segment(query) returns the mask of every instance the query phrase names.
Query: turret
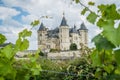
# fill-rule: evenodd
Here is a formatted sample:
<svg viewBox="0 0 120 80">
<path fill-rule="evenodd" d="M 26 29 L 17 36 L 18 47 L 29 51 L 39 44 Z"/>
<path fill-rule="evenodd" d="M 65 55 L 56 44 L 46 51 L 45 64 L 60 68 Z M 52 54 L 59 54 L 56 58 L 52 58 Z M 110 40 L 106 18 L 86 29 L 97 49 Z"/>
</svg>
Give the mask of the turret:
<svg viewBox="0 0 120 80">
<path fill-rule="evenodd" d="M 79 33 L 76 28 L 76 25 L 74 25 L 74 27 L 70 29 L 70 37 L 71 41 L 70 39 L 71 44 L 74 43 L 76 44 L 78 49 L 80 49 L 80 42 Z"/>
<path fill-rule="evenodd" d="M 43 24 L 42 22 L 38 30 L 38 49 L 39 47 L 42 51 L 43 50 L 46 48 L 45 44 L 46 46 L 46 41 L 47 37 L 46 34 L 47 36 L 47 29 Z"/>
<path fill-rule="evenodd" d="M 69 36 L 69 25 L 68 27 L 67 22 L 64 16 L 64 14 L 59 28 L 59 32 L 60 44 L 60 50 L 69 50 L 69 46 L 70 44 L 69 41 L 70 43 Z"/>
<path fill-rule="evenodd" d="M 88 44 L 88 30 L 85 25 L 86 24 L 82 23 L 79 29 L 78 28 L 79 32 L 80 36 L 81 34 L 81 43 L 85 45 L 86 47 Z"/>
</svg>

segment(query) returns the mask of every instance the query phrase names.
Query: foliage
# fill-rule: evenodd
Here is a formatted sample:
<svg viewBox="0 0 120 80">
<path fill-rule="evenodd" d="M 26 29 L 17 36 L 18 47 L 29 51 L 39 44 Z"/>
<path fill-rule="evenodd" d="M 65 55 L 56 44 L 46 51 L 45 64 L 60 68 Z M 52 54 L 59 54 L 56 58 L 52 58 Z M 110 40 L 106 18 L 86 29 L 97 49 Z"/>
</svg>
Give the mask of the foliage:
<svg viewBox="0 0 120 80">
<path fill-rule="evenodd" d="M 66 70 L 67 70 L 68 73 L 77 74 L 73 76 L 74 75 L 69 75 L 69 79 L 68 78 L 68 76 L 66 77 L 67 79 L 68 80 L 91 80 L 95 79 L 94 74 L 95 67 L 94 69 L 90 63 L 89 61 L 88 63 L 87 57 L 81 57 L 83 58 L 79 58 L 74 60 L 69 63 L 69 65 Z M 70 78 L 70 76 L 71 76 L 71 77 Z"/>
<path fill-rule="evenodd" d="M 95 11 L 90 10 L 90 7 L 87 7 L 78 0 L 72 0 L 76 2 L 76 3 L 80 3 L 84 8 L 81 14 L 85 16 L 86 12 L 90 12 L 86 18 L 89 22 L 96 25 L 103 31 L 92 40 L 95 44 L 96 48 L 91 52 L 91 54 L 86 57 L 76 60 L 70 63 L 66 62 L 62 63 L 63 62 L 53 62 L 49 60 L 43 60 L 45 59 L 39 60 L 36 59 L 39 58 L 38 52 L 37 51 L 35 57 L 31 56 L 26 60 L 16 60 L 14 57 L 18 51 L 22 51 L 27 49 L 29 46 L 29 42 L 27 39 L 27 37 L 31 36 L 31 34 L 32 32 L 26 29 L 19 33 L 19 36 L 14 46 L 11 45 L 13 44 L 10 44 L 2 48 L 0 48 L 0 80 L 40 80 L 38 79 L 44 80 L 46 79 L 49 80 L 75 80 L 119 80 L 120 78 L 120 46 L 120 22 L 117 27 L 116 29 L 115 27 L 116 23 L 114 22 L 119 22 L 120 18 L 120 10 L 118 9 L 117 8 L 115 4 L 102 4 L 97 6 L 98 8 L 98 13 L 94 12 Z M 44 69 L 42 70 L 54 70 L 62 72 L 62 71 L 67 73 L 70 74 L 76 74 L 73 76 L 74 75 L 57 74 L 41 71 L 41 67 Z M 6 39 L 6 38 L 4 35 L 0 34 L 0 44 L 1 44 L 5 43 Z M 76 50 L 77 48 L 76 44 L 72 43 L 70 47 L 71 50 Z M 32 25 L 30 26 L 35 26 L 40 23 L 38 22 L 40 21 L 36 20 L 30 24 Z M 94 6 L 94 2 L 88 2 L 89 6 Z M 84 50 L 85 51 L 83 47 L 82 50 Z"/>
<path fill-rule="evenodd" d="M 44 56 L 45 55 L 41 50 L 39 53 L 40 56 Z"/>
<path fill-rule="evenodd" d="M 31 22 L 31 26 L 35 27 L 36 26 L 41 22 L 38 20 L 33 20 L 35 21 Z"/>
<path fill-rule="evenodd" d="M 4 35 L 0 34 L 0 44 L 2 44 L 6 41 L 6 37 Z"/>
<path fill-rule="evenodd" d="M 37 74 L 38 76 L 41 69 L 41 66 L 40 65 L 36 63 L 36 59 L 38 58 L 38 52 L 36 52 L 36 56 L 34 57 L 27 58 L 30 60 L 17 60 L 14 58 L 17 52 L 20 51 L 26 50 L 29 46 L 29 40 L 28 42 L 27 37 L 31 36 L 31 32 L 32 33 L 30 30 L 24 29 L 23 31 L 19 33 L 19 36 L 14 45 L 13 47 L 13 44 L 9 44 L 6 46 L 2 48 L 0 48 L 0 80 L 22 80 L 20 79 L 25 80 L 30 80 L 30 78 L 34 78 L 34 80 L 35 80 L 35 77 Z M 6 37 L 4 35 L 0 34 L 0 44 L 4 44 L 5 43 Z"/>
<path fill-rule="evenodd" d="M 93 2 L 88 2 L 89 5 L 94 6 L 96 4 Z"/>
<path fill-rule="evenodd" d="M 56 49 L 50 49 L 50 52 L 58 52 L 60 50 Z"/>
<path fill-rule="evenodd" d="M 38 61 L 41 65 L 42 71 L 41 72 L 38 80 L 64 80 L 64 74 L 60 74 L 63 72 L 64 72 L 64 71 L 67 67 L 68 66 L 67 62 L 66 62 L 52 61 L 48 59 L 41 57 L 38 59 Z"/>
<path fill-rule="evenodd" d="M 70 50 L 77 50 L 77 45 L 74 43 L 73 42 L 70 46 Z"/>
<path fill-rule="evenodd" d="M 118 80 L 120 79 L 119 75 L 120 77 L 120 66 L 119 68 L 120 63 L 119 60 L 120 62 L 119 56 L 120 58 L 120 34 L 119 36 L 120 30 L 120 22 L 116 29 L 115 26 L 116 22 L 120 20 L 120 17 L 119 8 L 118 11 L 115 4 L 106 4 L 106 5 L 104 4 L 98 5 L 98 13 L 97 15 L 94 11 L 90 10 L 90 6 L 89 8 L 83 4 L 81 3 L 80 3 L 84 8 L 82 12 L 80 13 L 83 15 L 85 15 L 86 12 L 90 12 L 86 19 L 91 23 L 96 25 L 97 23 L 97 25 L 101 30 L 102 28 L 102 32 L 94 38 L 93 39 L 92 41 L 95 43 L 96 49 L 93 50 L 90 56 L 92 62 L 92 66 L 95 67 L 96 67 L 95 72 L 95 78 L 98 80 Z M 93 3 L 89 2 L 88 4 L 92 6 L 93 6 Z"/>
</svg>

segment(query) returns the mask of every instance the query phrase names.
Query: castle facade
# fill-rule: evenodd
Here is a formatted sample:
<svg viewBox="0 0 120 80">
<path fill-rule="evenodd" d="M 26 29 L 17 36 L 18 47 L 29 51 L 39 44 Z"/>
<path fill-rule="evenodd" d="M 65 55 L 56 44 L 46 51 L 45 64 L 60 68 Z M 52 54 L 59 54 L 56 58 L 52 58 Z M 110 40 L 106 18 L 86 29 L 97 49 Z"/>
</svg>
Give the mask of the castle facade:
<svg viewBox="0 0 120 80">
<path fill-rule="evenodd" d="M 44 51 L 47 50 L 49 51 L 51 49 L 56 49 L 61 51 L 70 50 L 70 45 L 74 43 L 75 44 L 77 45 L 77 49 L 80 49 L 81 47 L 80 45 L 81 43 L 86 46 L 88 45 L 88 30 L 83 22 L 82 24 L 81 24 L 79 29 L 78 30 L 74 24 L 74 27 L 70 28 L 70 26 L 68 26 L 67 21 L 65 17 L 66 16 L 63 16 L 60 26 L 55 28 L 56 29 L 50 30 L 46 27 L 45 27 L 43 23 L 41 23 L 41 24 L 37 32 L 38 32 L 38 48 L 39 48 Z"/>
</svg>

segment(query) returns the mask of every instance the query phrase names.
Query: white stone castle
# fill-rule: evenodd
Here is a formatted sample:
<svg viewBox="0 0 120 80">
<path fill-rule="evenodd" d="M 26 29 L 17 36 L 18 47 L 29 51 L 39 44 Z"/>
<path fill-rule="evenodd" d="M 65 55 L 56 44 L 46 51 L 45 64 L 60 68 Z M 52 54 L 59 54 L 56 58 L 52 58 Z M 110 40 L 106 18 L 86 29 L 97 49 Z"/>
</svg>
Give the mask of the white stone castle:
<svg viewBox="0 0 120 80">
<path fill-rule="evenodd" d="M 38 30 L 38 48 L 40 48 L 40 49 L 45 51 L 45 50 L 49 51 L 51 49 L 56 49 L 62 51 L 70 50 L 70 46 L 73 42 L 74 43 L 77 45 L 77 49 L 80 49 L 81 48 L 80 43 L 81 43 L 86 46 L 88 45 L 88 30 L 84 24 L 84 23 L 81 24 L 79 29 L 76 29 L 76 28 L 75 24 L 73 28 L 70 28 L 67 23 L 67 21 L 64 15 L 63 16 L 60 26 L 55 28 L 56 29 L 50 30 L 44 26 L 44 25 L 42 22 Z"/>
</svg>

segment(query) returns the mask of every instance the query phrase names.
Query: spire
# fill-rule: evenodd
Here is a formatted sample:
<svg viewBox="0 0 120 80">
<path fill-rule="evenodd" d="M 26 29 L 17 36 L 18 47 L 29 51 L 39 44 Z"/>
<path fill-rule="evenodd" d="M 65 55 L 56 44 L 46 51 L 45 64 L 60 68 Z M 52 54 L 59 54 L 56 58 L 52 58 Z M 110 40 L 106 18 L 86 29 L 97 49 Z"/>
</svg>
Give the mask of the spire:
<svg viewBox="0 0 120 80">
<path fill-rule="evenodd" d="M 74 29 L 76 29 L 76 25 L 74 23 Z"/>
<path fill-rule="evenodd" d="M 67 22 L 64 16 L 65 15 L 63 11 L 63 17 L 61 23 L 60 27 L 61 26 L 68 26 L 67 23 Z"/>
<path fill-rule="evenodd" d="M 82 23 L 79 29 L 80 30 L 88 30 L 85 25 L 86 24 Z"/>
<path fill-rule="evenodd" d="M 75 25 L 74 24 L 74 28 L 71 28 L 70 34 L 71 33 L 78 33 Z"/>
<path fill-rule="evenodd" d="M 41 31 L 41 30 L 45 30 L 45 26 L 43 24 L 42 22 L 38 30 Z"/>
</svg>

